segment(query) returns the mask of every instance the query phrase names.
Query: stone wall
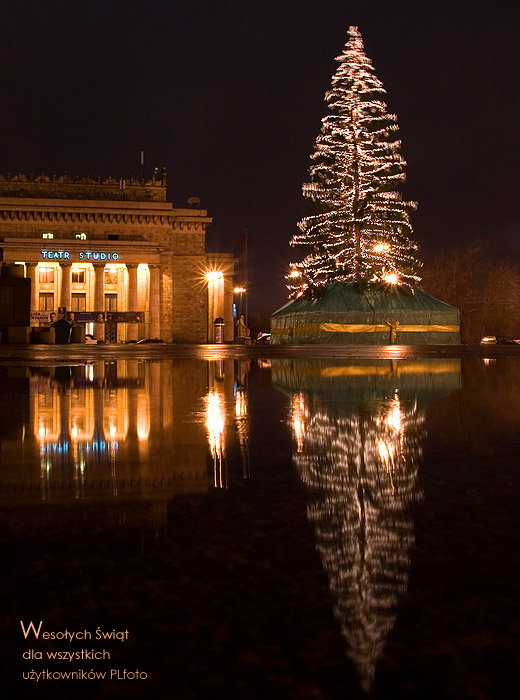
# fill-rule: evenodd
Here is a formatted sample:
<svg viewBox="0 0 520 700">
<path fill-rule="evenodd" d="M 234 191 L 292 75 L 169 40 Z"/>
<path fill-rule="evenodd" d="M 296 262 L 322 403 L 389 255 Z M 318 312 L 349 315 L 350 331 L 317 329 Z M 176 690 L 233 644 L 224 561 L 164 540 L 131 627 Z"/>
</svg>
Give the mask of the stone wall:
<svg viewBox="0 0 520 700">
<path fill-rule="evenodd" d="M 204 277 L 205 271 L 205 259 L 200 256 L 184 256 L 174 255 L 172 260 L 173 303 L 172 308 L 172 338 L 174 342 L 186 342 L 203 343 L 207 342 L 207 289 Z"/>
<path fill-rule="evenodd" d="M 60 199 L 144 201 L 166 202 L 166 171 L 164 170 L 151 180 L 139 180 L 132 177 L 116 179 L 110 176 L 104 179 L 87 177 L 75 178 L 67 175 L 57 176 L 50 176 L 43 174 L 36 176 L 22 174 L 12 175 L 0 175 L 0 197 L 7 197 L 41 199 Z"/>
</svg>

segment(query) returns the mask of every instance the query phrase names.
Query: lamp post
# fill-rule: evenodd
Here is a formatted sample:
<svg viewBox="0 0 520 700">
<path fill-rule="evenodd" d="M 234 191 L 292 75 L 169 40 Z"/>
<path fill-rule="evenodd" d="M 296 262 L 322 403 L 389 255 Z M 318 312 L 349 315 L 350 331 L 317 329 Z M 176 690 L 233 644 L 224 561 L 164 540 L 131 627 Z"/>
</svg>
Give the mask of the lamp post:
<svg viewBox="0 0 520 700">
<path fill-rule="evenodd" d="M 237 316 L 238 316 L 239 318 L 242 313 L 242 300 L 243 296 L 246 292 L 247 291 L 245 287 L 241 286 L 238 286 L 234 288 L 234 294 L 238 296 L 239 298 L 239 308 Z M 247 314 L 246 312 L 245 318 L 246 326 L 247 324 Z"/>
</svg>

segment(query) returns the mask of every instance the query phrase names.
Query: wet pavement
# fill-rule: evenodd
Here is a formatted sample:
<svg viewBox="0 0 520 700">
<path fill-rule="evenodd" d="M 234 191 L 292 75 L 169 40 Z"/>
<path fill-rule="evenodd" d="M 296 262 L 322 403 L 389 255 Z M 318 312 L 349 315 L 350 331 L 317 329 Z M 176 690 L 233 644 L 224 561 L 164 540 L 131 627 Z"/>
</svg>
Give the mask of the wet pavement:
<svg viewBox="0 0 520 700">
<path fill-rule="evenodd" d="M 318 698 L 516 698 L 518 647 L 518 534 L 520 390 L 520 347 L 461 348 L 320 348 L 186 346 L 53 348 L 0 348 L 0 505 L 2 570 L 2 685 L 10 698 L 16 693 L 48 698 Z M 47 637 L 23 634 L 19 621 L 41 623 Z M 74 640 L 60 638 L 65 630 L 81 633 Z"/>
<path fill-rule="evenodd" d="M 44 363 L 76 361 L 80 362 L 112 359 L 195 359 L 210 360 L 219 358 L 240 360 L 293 357 L 369 359 L 373 358 L 396 359 L 410 359 L 428 357 L 480 357 L 485 358 L 508 357 L 520 357 L 520 344 L 507 345 L 447 345 L 413 346 L 391 345 L 387 346 L 361 345 L 357 346 L 319 345 L 254 345 L 214 344 L 202 345 L 148 344 L 144 345 L 128 344 L 110 344 L 92 345 L 72 344 L 68 345 L 0 345 L 0 358 L 10 363 L 16 361 L 36 361 Z"/>
</svg>

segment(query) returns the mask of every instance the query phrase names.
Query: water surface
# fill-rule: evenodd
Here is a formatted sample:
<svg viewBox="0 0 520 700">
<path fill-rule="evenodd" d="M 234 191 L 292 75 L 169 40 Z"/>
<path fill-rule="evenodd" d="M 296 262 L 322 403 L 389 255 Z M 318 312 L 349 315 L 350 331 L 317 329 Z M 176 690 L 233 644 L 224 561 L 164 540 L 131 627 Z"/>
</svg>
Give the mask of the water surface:
<svg viewBox="0 0 520 700">
<path fill-rule="evenodd" d="M 335 359 L 307 357 L 200 359 L 193 357 L 29 364 L 6 362 L 0 372 L 0 508 L 3 575 L 2 653 L 5 687 L 54 698 L 310 698 L 514 698 L 517 623 L 518 431 L 520 420 L 520 358 Z M 47 630 L 130 630 L 127 643 L 89 643 L 88 648 L 109 648 L 111 661 L 52 662 L 44 657 L 49 650 L 84 649 L 85 643 L 25 642 L 18 622 L 43 619 Z M 115 668 L 146 671 L 147 680 L 49 680 L 36 683 L 21 676 L 29 671 Z M 43 660 L 22 658 L 29 647 L 44 654 Z"/>
</svg>

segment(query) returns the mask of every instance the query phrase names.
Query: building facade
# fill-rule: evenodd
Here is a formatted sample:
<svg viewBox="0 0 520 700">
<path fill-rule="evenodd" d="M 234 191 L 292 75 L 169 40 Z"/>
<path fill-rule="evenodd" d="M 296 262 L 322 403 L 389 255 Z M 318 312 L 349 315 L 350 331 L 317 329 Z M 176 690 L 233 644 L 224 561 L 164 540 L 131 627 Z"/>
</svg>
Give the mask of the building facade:
<svg viewBox="0 0 520 700">
<path fill-rule="evenodd" d="M 16 175 L 0 177 L 0 254 L 4 266 L 23 265 L 23 275 L 31 279 L 31 326 L 47 325 L 63 311 L 76 323 L 79 319 L 99 340 L 132 341 L 145 337 L 160 338 L 168 342 L 215 342 L 215 318 L 224 319 L 224 341 L 233 341 L 233 279 L 235 259 L 231 254 L 211 254 L 206 252 L 205 235 L 211 220 L 197 198 L 190 199 L 188 208 L 175 208 L 166 198 L 166 171 L 148 181 L 60 177 Z"/>
</svg>

